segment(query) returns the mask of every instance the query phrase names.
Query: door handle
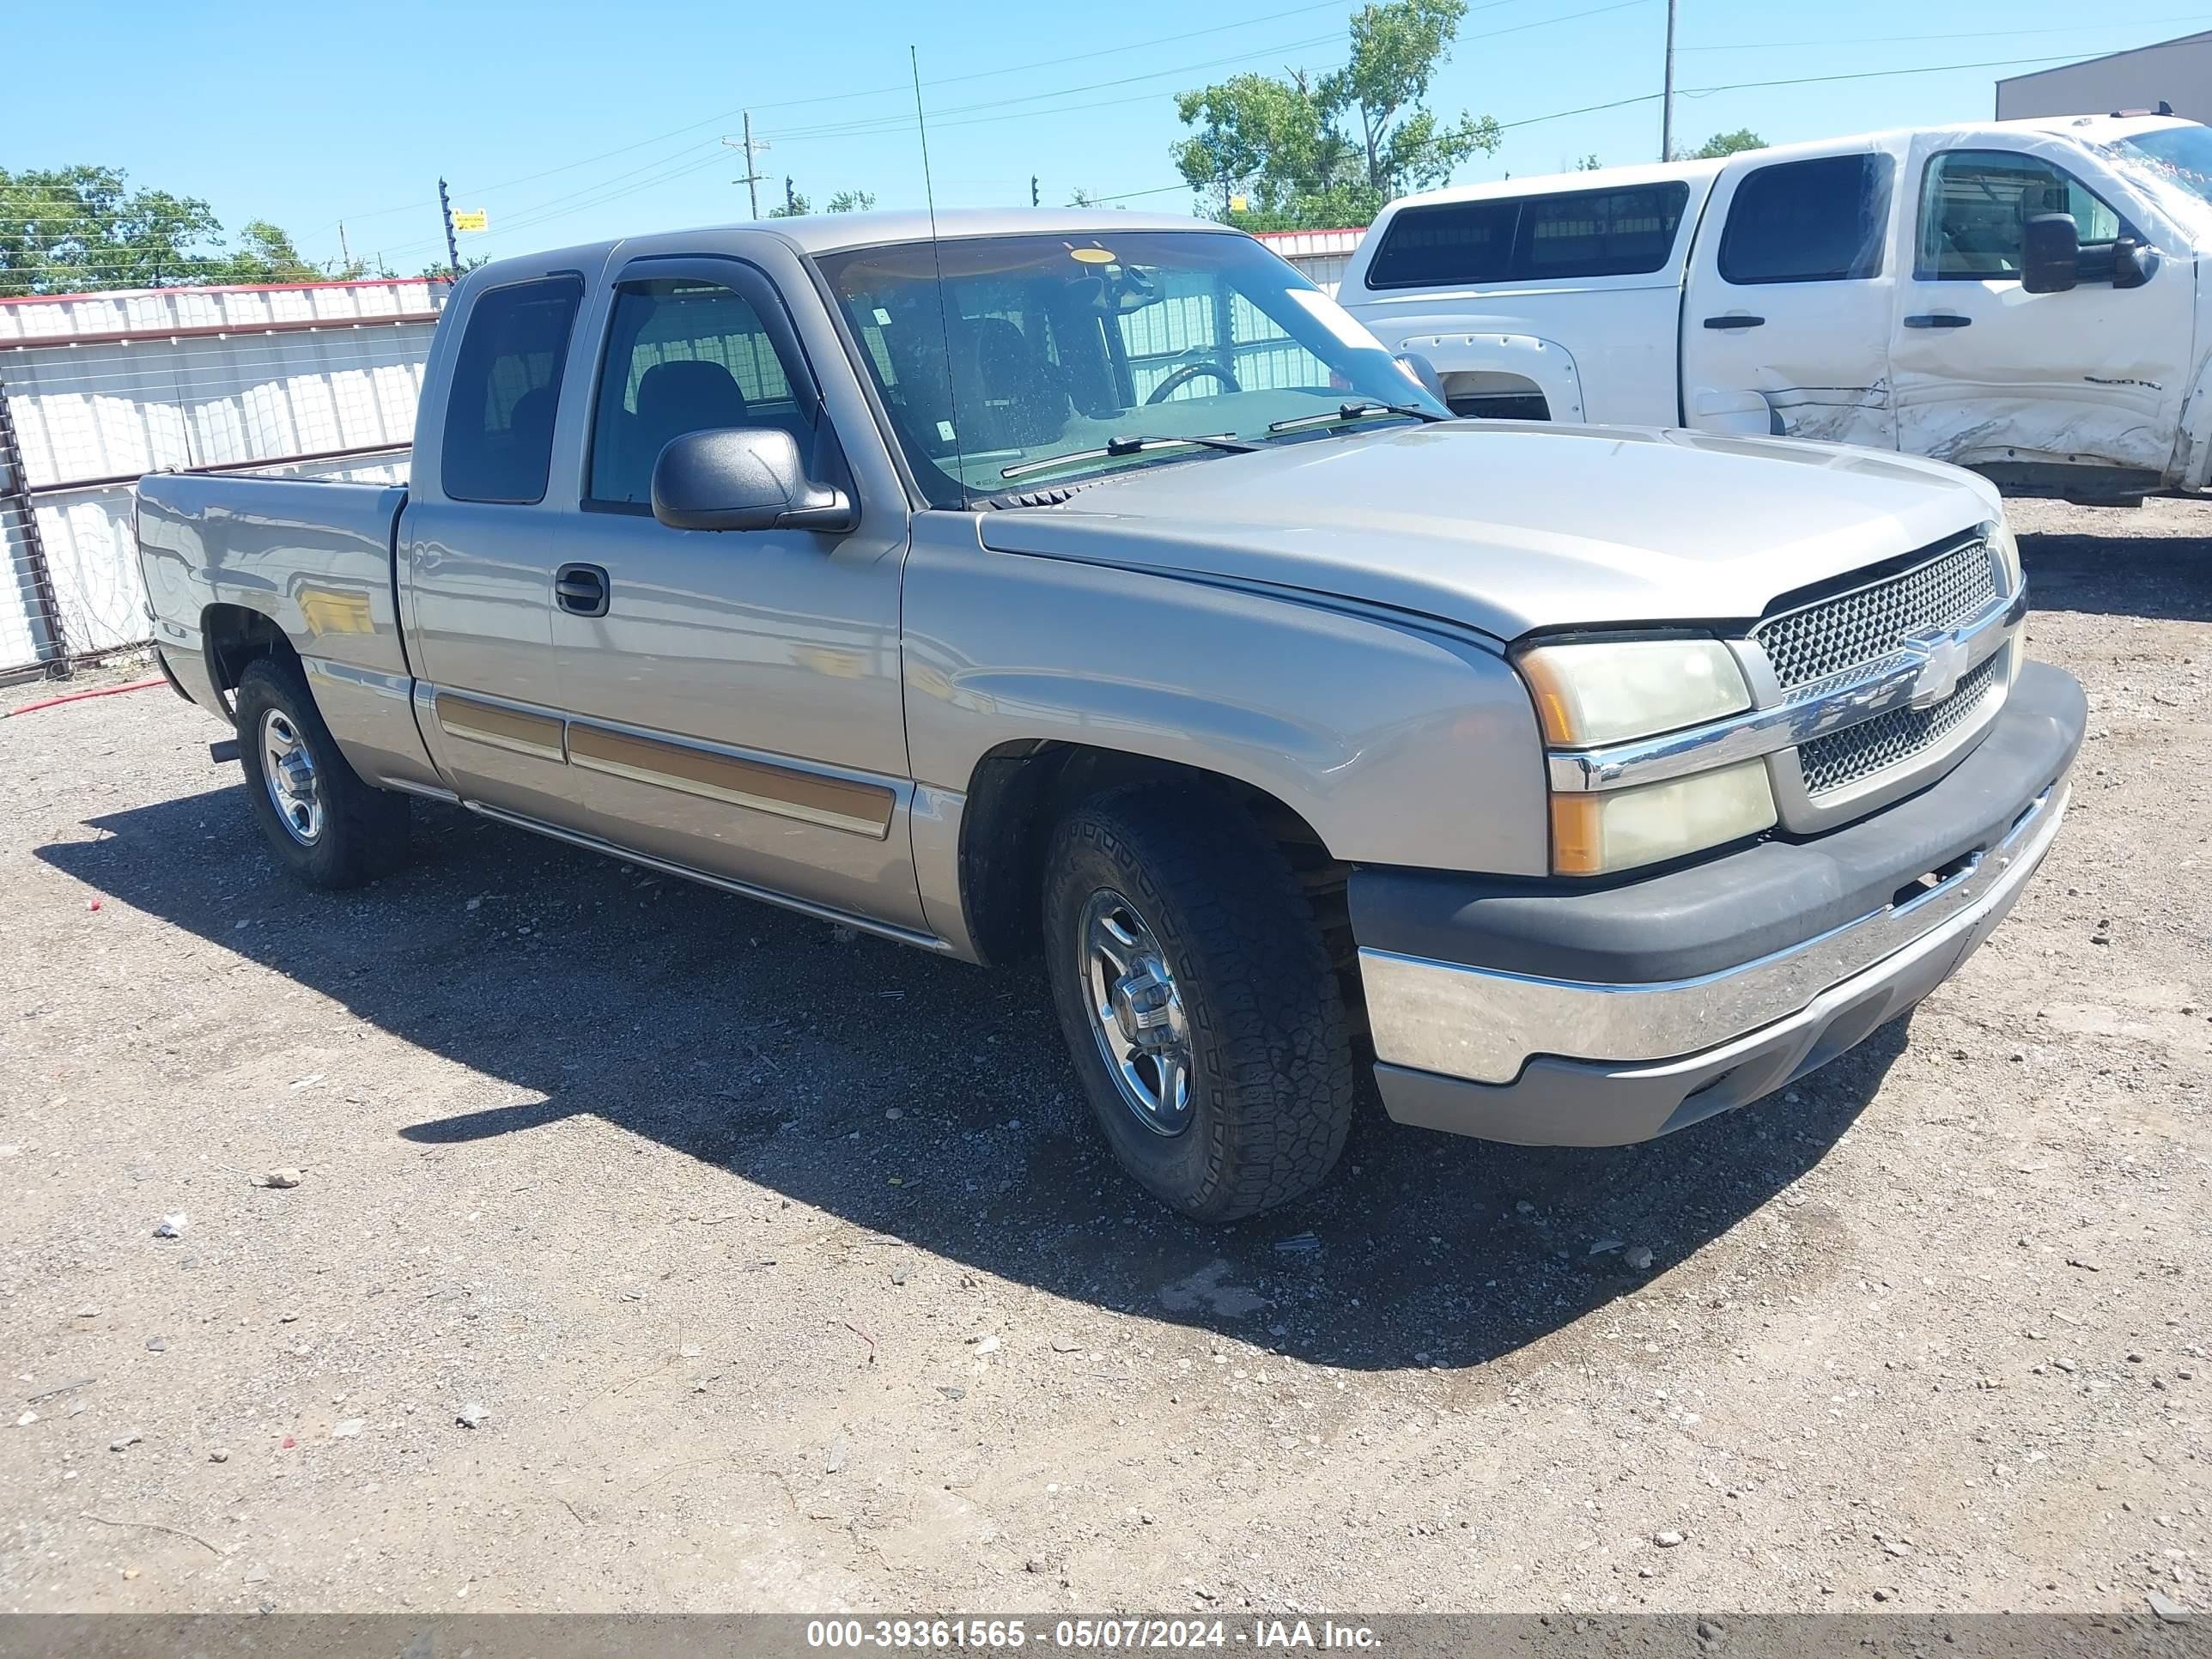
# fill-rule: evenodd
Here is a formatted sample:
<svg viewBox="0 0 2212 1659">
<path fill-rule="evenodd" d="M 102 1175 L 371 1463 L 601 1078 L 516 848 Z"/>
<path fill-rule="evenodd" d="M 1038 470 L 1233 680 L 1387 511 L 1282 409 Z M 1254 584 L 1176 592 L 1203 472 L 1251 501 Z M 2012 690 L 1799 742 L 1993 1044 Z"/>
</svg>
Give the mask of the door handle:
<svg viewBox="0 0 2212 1659">
<path fill-rule="evenodd" d="M 1759 316 L 1733 314 L 1704 319 L 1703 326 L 1710 330 L 1741 330 L 1763 326 L 1766 319 Z"/>
<path fill-rule="evenodd" d="M 581 617 L 594 617 L 606 616 L 609 607 L 610 585 L 607 573 L 603 568 L 584 562 L 562 565 L 556 573 L 553 587 L 556 601 L 562 610 Z"/>
<path fill-rule="evenodd" d="M 1903 319 L 1904 326 L 1914 329 L 1943 329 L 1961 328 L 1970 326 L 1972 319 L 1967 317 L 1951 313 L 1927 313 L 1906 316 Z"/>
</svg>

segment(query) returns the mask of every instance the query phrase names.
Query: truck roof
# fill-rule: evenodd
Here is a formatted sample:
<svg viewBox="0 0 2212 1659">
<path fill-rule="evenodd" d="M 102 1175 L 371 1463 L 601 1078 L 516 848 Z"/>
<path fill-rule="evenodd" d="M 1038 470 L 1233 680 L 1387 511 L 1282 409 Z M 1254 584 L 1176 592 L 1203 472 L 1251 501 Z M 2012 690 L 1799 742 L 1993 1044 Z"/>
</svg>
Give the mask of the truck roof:
<svg viewBox="0 0 2212 1659">
<path fill-rule="evenodd" d="M 851 248 L 927 241 L 933 236 L 933 217 L 926 209 L 901 209 L 846 214 L 827 214 L 717 224 L 578 244 L 558 251 L 563 260 L 595 264 L 617 252 L 668 252 L 666 244 L 690 242 L 722 232 L 763 232 L 780 236 L 808 255 Z M 1184 216 L 1106 210 L 964 208 L 940 210 L 933 216 L 935 235 L 946 240 L 1010 234 L 1108 235 L 1132 231 L 1230 232 L 1231 227 Z M 490 263 L 485 269 L 495 276 L 507 264 L 535 271 L 544 268 L 550 253 L 540 251 Z"/>
<path fill-rule="evenodd" d="M 1739 154 L 1784 161 L 1802 155 L 1824 155 L 1855 146 L 1889 146 L 1923 134 L 1964 138 L 2021 131 L 2070 137 L 2089 143 L 2109 143 L 2148 131 L 2197 125 L 2176 117 L 2135 114 L 2088 114 L 1891 129 L 1775 146 Z M 1515 178 L 1443 188 L 1398 198 L 1385 212 L 1409 206 L 1478 201 L 1498 198 L 1638 185 L 1670 180 L 1710 182 L 1733 158 L 1657 162 Z"/>
</svg>

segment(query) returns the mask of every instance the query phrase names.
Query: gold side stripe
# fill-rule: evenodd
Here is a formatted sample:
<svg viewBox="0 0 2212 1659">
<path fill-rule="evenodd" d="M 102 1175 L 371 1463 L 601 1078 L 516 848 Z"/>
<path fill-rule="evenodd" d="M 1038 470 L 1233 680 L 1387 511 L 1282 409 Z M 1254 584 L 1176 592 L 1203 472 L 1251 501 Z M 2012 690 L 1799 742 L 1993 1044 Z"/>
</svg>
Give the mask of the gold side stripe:
<svg viewBox="0 0 2212 1659">
<path fill-rule="evenodd" d="M 451 735 L 538 757 L 559 761 L 563 759 L 562 721 L 558 718 L 520 711 L 441 691 L 435 696 L 434 708 L 441 728 Z"/>
<path fill-rule="evenodd" d="M 896 799 L 888 787 L 832 777 L 623 733 L 579 722 L 569 723 L 567 748 L 572 764 L 782 816 L 880 838 L 886 837 Z"/>
</svg>

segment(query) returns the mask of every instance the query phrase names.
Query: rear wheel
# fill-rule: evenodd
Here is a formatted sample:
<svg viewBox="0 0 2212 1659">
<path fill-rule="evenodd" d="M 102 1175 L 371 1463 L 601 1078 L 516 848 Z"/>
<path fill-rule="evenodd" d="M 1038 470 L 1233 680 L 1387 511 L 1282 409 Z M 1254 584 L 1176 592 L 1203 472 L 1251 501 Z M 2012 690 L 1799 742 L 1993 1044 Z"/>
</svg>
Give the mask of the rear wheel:
<svg viewBox="0 0 2212 1659">
<path fill-rule="evenodd" d="M 1319 1184 L 1340 1155 L 1353 1109 L 1353 1072 L 1337 981 L 1314 915 L 1281 855 L 1236 806 L 1200 786 L 1150 786 L 1113 791 L 1078 807 L 1058 828 L 1047 868 L 1045 919 L 1048 973 L 1060 1022 L 1094 1113 L 1121 1164 L 1151 1193 L 1185 1213 L 1206 1221 L 1230 1222 L 1288 1201 Z"/>
<path fill-rule="evenodd" d="M 368 785 L 348 765 L 319 713 L 301 669 L 289 659 L 266 656 L 247 665 L 234 698 L 241 761 L 252 811 L 280 864 L 295 878 L 320 889 L 356 887 L 398 869 L 406 860 L 410 813 L 406 798 Z"/>
</svg>

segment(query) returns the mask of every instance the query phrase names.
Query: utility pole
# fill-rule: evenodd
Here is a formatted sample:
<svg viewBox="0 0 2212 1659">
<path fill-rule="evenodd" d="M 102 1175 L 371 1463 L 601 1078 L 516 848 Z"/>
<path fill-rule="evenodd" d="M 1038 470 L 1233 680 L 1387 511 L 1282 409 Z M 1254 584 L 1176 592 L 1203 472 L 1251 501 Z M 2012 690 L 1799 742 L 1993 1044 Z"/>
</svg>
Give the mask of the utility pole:
<svg viewBox="0 0 2212 1659">
<path fill-rule="evenodd" d="M 721 141 L 726 147 L 741 149 L 745 158 L 746 173 L 740 178 L 732 181 L 744 183 L 748 187 L 751 217 L 757 221 L 760 216 L 757 198 L 757 184 L 763 176 L 758 171 L 756 161 L 756 153 L 771 148 L 769 141 L 753 139 L 749 111 L 744 114 L 744 138 L 740 141 L 725 137 Z"/>
<path fill-rule="evenodd" d="M 1040 205 L 1039 178 L 1033 174 L 1031 179 L 1031 207 L 1035 208 Z"/>
<path fill-rule="evenodd" d="M 438 180 L 441 213 L 449 258 L 449 270 L 456 280 L 459 276 L 458 249 L 447 180 L 442 177 Z"/>
<path fill-rule="evenodd" d="M 1662 97 L 1662 138 L 1661 161 L 1663 164 L 1673 158 L 1672 125 L 1674 75 L 1674 45 L 1677 0 L 1668 0 L 1663 93 Z"/>
<path fill-rule="evenodd" d="M 343 222 L 340 221 L 337 225 L 337 228 L 341 244 L 341 269 L 350 272 L 352 264 Z"/>
</svg>

